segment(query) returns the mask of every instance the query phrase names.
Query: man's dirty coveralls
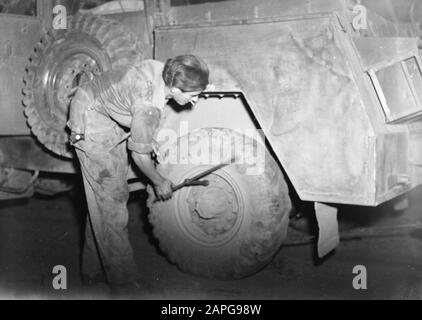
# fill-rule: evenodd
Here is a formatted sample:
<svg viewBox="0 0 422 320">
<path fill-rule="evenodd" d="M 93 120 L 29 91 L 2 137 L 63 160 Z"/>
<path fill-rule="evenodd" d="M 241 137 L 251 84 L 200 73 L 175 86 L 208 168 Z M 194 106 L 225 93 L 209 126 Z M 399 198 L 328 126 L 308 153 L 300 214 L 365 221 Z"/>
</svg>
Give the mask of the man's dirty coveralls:
<svg viewBox="0 0 422 320">
<path fill-rule="evenodd" d="M 129 166 L 128 149 L 134 154 L 149 154 L 153 149 L 153 137 L 159 125 L 162 110 L 166 102 L 164 90 L 165 86 L 162 76 L 163 63 L 153 60 L 146 60 L 136 65 L 127 66 L 107 72 L 80 87 L 72 100 L 68 125 L 74 133 L 85 133 L 85 139 L 74 144 L 81 166 L 89 212 L 86 227 L 83 253 L 82 272 L 85 276 L 96 277 L 101 275 L 103 266 L 110 284 L 128 283 L 139 278 L 139 272 L 134 260 L 132 247 L 129 242 L 127 229 L 128 219 L 127 203 L 129 196 L 127 177 Z M 130 136 L 126 144 L 125 136 L 127 132 L 124 128 L 130 129 Z"/>
</svg>

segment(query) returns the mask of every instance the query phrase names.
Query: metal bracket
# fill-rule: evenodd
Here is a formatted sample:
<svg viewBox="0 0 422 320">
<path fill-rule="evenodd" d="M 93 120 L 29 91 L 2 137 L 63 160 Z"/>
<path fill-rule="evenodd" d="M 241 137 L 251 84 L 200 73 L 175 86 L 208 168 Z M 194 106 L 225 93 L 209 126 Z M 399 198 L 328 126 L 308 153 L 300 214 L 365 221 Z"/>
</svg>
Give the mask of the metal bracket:
<svg viewBox="0 0 422 320">
<path fill-rule="evenodd" d="M 322 203 L 316 202 L 314 206 L 319 229 L 318 244 L 318 256 L 321 258 L 329 253 L 337 247 L 340 241 L 339 233 L 338 229 L 337 212 L 337 208 Z"/>
</svg>

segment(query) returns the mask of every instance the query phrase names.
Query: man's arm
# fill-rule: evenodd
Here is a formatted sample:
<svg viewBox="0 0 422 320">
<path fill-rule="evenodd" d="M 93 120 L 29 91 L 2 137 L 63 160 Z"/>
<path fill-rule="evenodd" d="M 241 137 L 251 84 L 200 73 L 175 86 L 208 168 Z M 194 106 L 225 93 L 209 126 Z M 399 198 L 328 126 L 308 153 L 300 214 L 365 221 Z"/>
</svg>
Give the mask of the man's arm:
<svg viewBox="0 0 422 320">
<path fill-rule="evenodd" d="M 132 157 L 139 168 L 150 180 L 153 183 L 156 195 L 159 200 L 169 200 L 172 196 L 172 182 L 166 179 L 159 174 L 156 169 L 150 154 L 153 150 L 153 135 L 158 126 L 160 119 L 160 113 L 156 107 L 143 107 L 138 109 L 134 115 L 132 121 L 131 132 L 131 136 L 128 141 L 128 147 L 132 152 Z"/>
<path fill-rule="evenodd" d="M 131 136 L 128 141 L 128 147 L 132 152 L 132 157 L 139 168 L 150 180 L 154 185 L 156 195 L 159 200 L 167 200 L 171 198 L 172 194 L 172 188 L 173 184 L 158 173 L 155 167 L 150 155 L 153 150 L 153 138 L 159 126 L 161 118 L 161 111 L 153 105 L 153 99 L 154 87 L 148 76 L 143 74 L 140 70 L 131 69 L 127 76 L 129 78 L 131 97 L 131 111 L 132 115 Z"/>
<path fill-rule="evenodd" d="M 172 189 L 173 185 L 171 181 L 161 176 L 156 169 L 153 161 L 151 158 L 150 154 L 140 154 L 133 151 L 132 156 L 135 163 L 139 168 L 151 181 L 154 185 L 155 192 L 158 198 L 163 201 L 170 199 L 172 196 Z"/>
</svg>

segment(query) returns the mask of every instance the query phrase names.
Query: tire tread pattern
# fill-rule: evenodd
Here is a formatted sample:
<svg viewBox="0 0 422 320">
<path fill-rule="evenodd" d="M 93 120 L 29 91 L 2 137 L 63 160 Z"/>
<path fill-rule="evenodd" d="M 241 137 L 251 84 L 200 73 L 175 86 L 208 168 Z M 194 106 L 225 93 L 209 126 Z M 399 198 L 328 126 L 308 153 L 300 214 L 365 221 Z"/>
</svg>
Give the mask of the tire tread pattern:
<svg viewBox="0 0 422 320">
<path fill-rule="evenodd" d="M 35 100 L 35 94 L 39 94 L 46 91 L 37 75 L 40 66 L 43 62 L 43 58 L 46 53 L 70 33 L 80 33 L 87 34 L 94 41 L 102 44 L 104 52 L 106 52 L 110 59 L 112 68 L 138 59 L 142 59 L 144 54 L 138 41 L 135 35 L 118 22 L 94 15 L 75 15 L 77 16 L 68 18 L 68 24 L 69 28 L 66 30 L 57 30 L 51 29 L 44 35 L 36 46 L 27 66 L 24 78 L 23 99 L 23 103 L 25 107 L 24 112 L 27 118 L 27 123 L 31 128 L 32 132 L 37 138 L 41 144 L 54 153 L 67 158 L 72 158 L 73 154 L 69 149 L 67 144 L 68 134 L 65 130 L 59 131 L 55 128 L 51 128 L 46 120 L 42 118 L 40 110 L 46 108 L 54 108 L 54 106 L 49 106 L 47 101 L 40 102 Z M 113 44 L 118 42 L 118 46 Z M 125 59 L 120 58 L 125 55 Z"/>
</svg>

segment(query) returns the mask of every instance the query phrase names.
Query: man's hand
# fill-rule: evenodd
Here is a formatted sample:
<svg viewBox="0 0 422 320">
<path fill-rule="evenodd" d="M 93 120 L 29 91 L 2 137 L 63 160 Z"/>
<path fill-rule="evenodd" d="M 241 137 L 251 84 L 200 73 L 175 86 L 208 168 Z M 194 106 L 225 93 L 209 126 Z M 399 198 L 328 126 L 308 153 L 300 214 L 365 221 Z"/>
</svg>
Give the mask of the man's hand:
<svg viewBox="0 0 422 320">
<path fill-rule="evenodd" d="M 170 199 L 172 196 L 172 187 L 174 187 L 173 183 L 170 180 L 166 179 L 159 174 L 156 169 L 153 161 L 150 154 L 141 154 L 133 152 L 132 157 L 135 162 L 142 172 L 149 178 L 152 183 L 154 187 L 156 196 L 157 196 L 158 200 L 164 201 Z"/>
<path fill-rule="evenodd" d="M 172 189 L 174 186 L 174 185 L 170 180 L 163 178 L 162 181 L 154 186 L 155 191 L 156 195 L 159 200 L 164 201 L 169 200 L 172 196 L 173 192 Z"/>
</svg>

